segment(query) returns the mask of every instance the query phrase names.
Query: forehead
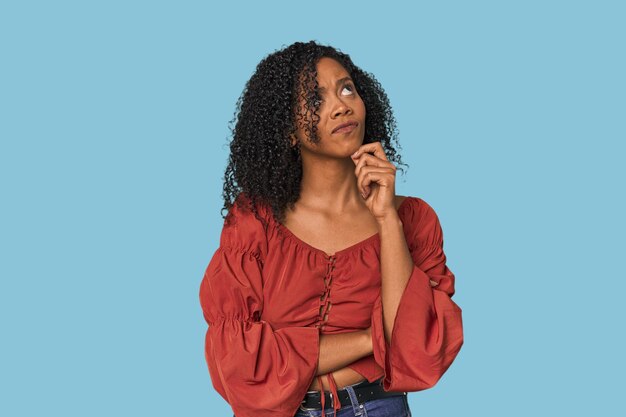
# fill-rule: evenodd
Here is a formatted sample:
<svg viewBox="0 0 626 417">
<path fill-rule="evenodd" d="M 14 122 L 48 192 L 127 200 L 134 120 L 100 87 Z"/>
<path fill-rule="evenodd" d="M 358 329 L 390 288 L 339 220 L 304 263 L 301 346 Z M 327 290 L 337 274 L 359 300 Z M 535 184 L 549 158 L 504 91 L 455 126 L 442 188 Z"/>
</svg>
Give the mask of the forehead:
<svg viewBox="0 0 626 417">
<path fill-rule="evenodd" d="M 329 87 L 334 85 L 335 81 L 341 79 L 345 77 L 349 77 L 349 74 L 345 68 L 337 61 L 331 58 L 326 57 L 322 57 L 318 62 L 316 66 L 317 72 L 317 80 L 319 85 L 323 87 Z"/>
</svg>

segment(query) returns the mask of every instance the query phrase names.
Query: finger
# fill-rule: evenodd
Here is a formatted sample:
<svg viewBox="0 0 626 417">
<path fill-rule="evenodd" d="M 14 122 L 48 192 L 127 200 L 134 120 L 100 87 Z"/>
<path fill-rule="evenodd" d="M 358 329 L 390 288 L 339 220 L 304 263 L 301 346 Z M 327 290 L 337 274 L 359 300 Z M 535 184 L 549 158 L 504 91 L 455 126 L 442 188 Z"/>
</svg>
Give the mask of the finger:
<svg viewBox="0 0 626 417">
<path fill-rule="evenodd" d="M 355 175 L 359 175 L 361 169 L 365 166 L 388 167 L 388 168 L 395 167 L 391 162 L 383 160 L 373 155 L 367 153 L 362 155 L 356 163 L 355 171 Z"/>
<path fill-rule="evenodd" d="M 372 183 L 376 183 L 381 186 L 388 186 L 393 180 L 394 174 L 392 170 L 388 168 L 366 167 L 361 171 L 361 175 L 357 178 L 357 185 L 359 189 L 362 193 L 369 194 L 371 190 Z"/>
<path fill-rule="evenodd" d="M 363 182 L 363 177 L 366 172 L 370 171 L 383 173 L 391 175 L 391 181 L 395 181 L 395 174 L 397 169 L 394 164 L 384 162 L 376 158 L 375 157 L 376 161 L 382 162 L 382 165 L 367 165 L 359 166 L 354 170 L 359 172 L 358 173 L 354 172 L 357 176 L 357 185 L 362 184 Z M 367 192 L 369 192 L 369 187 L 366 186 L 362 188 Z"/>
<path fill-rule="evenodd" d="M 373 153 L 373 155 L 383 160 L 387 161 L 388 159 L 385 153 L 380 141 L 376 141 L 378 142 L 374 142 L 362 145 L 351 157 L 355 158 L 365 153 Z"/>
<path fill-rule="evenodd" d="M 383 186 L 388 186 L 395 181 L 395 170 L 389 168 L 383 167 L 377 167 L 367 166 L 362 169 L 358 178 L 357 179 L 357 185 L 367 196 L 371 190 L 371 183 L 375 182 Z M 374 174 L 381 175 L 375 180 Z"/>
</svg>

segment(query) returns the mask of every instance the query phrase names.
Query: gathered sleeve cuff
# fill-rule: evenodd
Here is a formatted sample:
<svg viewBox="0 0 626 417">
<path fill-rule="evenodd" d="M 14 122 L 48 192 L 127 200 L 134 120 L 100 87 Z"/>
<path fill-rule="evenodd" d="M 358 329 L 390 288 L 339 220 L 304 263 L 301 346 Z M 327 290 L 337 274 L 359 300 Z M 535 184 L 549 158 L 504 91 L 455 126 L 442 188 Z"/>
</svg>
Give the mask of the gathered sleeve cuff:
<svg viewBox="0 0 626 417">
<path fill-rule="evenodd" d="M 205 340 L 205 357 L 214 388 L 230 405 L 237 417 L 267 416 L 292 417 L 296 412 L 316 373 L 319 355 L 319 329 L 312 327 L 288 327 L 274 330 L 269 323 L 262 319 L 263 304 L 262 273 L 262 253 L 258 251 L 258 243 L 251 239 L 250 224 L 238 220 L 238 226 L 223 228 L 220 247 L 216 251 L 206 269 L 200 288 L 200 302 L 205 320 L 208 324 Z"/>
<path fill-rule="evenodd" d="M 379 366 L 384 369 L 383 387 L 387 391 L 418 391 L 433 387 L 447 370 L 459 352 L 463 343 L 462 310 L 453 300 L 455 276 L 446 265 L 446 258 L 443 248 L 443 235 L 439 221 L 433 209 L 420 199 L 422 207 L 419 214 L 419 221 L 409 224 L 409 239 L 408 244 L 414 263 L 413 268 L 398 307 L 390 342 L 386 341 L 383 324 L 383 306 L 380 294 L 375 301 L 372 313 L 372 333 L 374 358 Z M 431 287 L 430 280 L 439 283 L 435 287 Z"/>
</svg>

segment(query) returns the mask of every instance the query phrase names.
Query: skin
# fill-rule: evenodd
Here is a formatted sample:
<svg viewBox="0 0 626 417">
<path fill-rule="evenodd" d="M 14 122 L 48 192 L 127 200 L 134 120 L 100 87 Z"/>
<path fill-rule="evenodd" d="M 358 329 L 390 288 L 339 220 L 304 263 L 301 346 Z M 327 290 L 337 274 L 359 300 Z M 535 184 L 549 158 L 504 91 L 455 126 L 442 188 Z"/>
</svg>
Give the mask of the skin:
<svg viewBox="0 0 626 417">
<path fill-rule="evenodd" d="M 381 240 L 381 262 L 383 317 L 386 339 L 390 342 L 395 317 L 400 300 L 414 266 L 404 235 L 403 228 L 397 210 L 405 196 L 395 196 L 395 166 L 387 160 L 380 142 L 363 145 L 365 126 L 366 108 L 351 80 L 336 82 L 350 75 L 343 66 L 333 59 L 324 57 L 317 62 L 317 78 L 323 99 L 318 112 L 320 119 L 317 126 L 320 142 L 314 145 L 306 137 L 304 126 L 300 125 L 291 140 L 293 145 L 299 142 L 301 152 L 303 173 L 300 197 L 292 210 L 287 210 L 284 225 L 300 238 L 329 255 L 379 233 Z M 373 352 L 371 328 L 347 333 L 320 336 L 320 354 L 317 376 L 332 372 L 338 388 L 357 383 L 366 378 L 345 366 Z M 333 129 L 342 123 L 355 120 L 359 125 L 349 133 L 332 133 Z M 308 390 L 320 390 L 319 382 L 314 378 Z M 329 390 L 327 379 L 323 377 L 323 388 Z M 303 111 L 302 101 L 298 110 Z M 430 286 L 437 285 L 432 280 Z"/>
</svg>

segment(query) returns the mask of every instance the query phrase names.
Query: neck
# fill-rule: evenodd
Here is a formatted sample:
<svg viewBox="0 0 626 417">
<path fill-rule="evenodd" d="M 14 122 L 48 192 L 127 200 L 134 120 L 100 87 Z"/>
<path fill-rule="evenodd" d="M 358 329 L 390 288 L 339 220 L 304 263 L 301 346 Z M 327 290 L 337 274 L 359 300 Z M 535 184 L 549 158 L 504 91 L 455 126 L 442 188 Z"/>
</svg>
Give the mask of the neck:
<svg viewBox="0 0 626 417">
<path fill-rule="evenodd" d="M 313 161 L 309 159 L 303 162 L 303 175 L 301 185 L 300 202 L 308 207 L 318 208 L 327 212 L 338 213 L 346 212 L 358 205 L 364 204 L 358 190 L 354 162 L 349 158 L 317 158 Z"/>
</svg>

